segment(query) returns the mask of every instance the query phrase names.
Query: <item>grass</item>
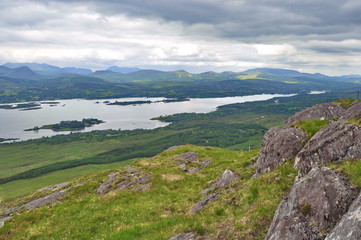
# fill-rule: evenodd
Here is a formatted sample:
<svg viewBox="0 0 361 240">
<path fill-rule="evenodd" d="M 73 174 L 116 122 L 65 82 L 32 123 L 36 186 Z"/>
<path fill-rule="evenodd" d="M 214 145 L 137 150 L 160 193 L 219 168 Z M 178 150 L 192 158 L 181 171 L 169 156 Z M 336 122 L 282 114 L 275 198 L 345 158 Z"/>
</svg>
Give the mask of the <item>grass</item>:
<svg viewBox="0 0 361 240">
<path fill-rule="evenodd" d="M 335 101 L 332 103 L 340 106 L 344 108 L 345 109 L 347 109 L 352 103 L 356 101 L 361 101 L 357 99 L 341 99 L 336 101 Z"/>
<path fill-rule="evenodd" d="M 303 120 L 294 124 L 293 127 L 299 128 L 299 129 L 303 130 L 306 134 L 307 141 L 311 139 L 319 130 L 327 126 L 328 122 L 328 120 Z"/>
<path fill-rule="evenodd" d="M 352 124 L 358 127 L 361 127 L 361 116 L 358 116 L 356 117 L 346 121 L 345 123 L 350 124 Z"/>
<path fill-rule="evenodd" d="M 70 181 L 75 178 L 87 174 L 97 172 L 104 170 L 116 168 L 133 163 L 137 159 L 131 159 L 125 161 L 112 163 L 108 164 L 95 164 L 82 166 L 58 171 L 47 174 L 36 178 L 24 179 L 19 180 L 0 185 L 0 202 L 3 201 L 28 194 L 46 186 L 58 184 L 58 183 Z"/>
<path fill-rule="evenodd" d="M 116 171 L 122 173 L 121 169 L 108 170 L 97 174 L 86 175 L 72 182 L 86 181 L 84 185 L 76 187 L 65 196 L 62 202 L 53 206 L 47 206 L 15 216 L 0 229 L 0 239 L 148 239 L 168 239 L 172 236 L 187 231 L 193 231 L 200 235 L 221 238 L 263 239 L 277 207 L 283 197 L 292 185 L 297 172 L 292 166 L 291 161 L 286 163 L 273 172 L 265 174 L 258 178 L 251 178 L 256 169 L 245 167 L 253 162 L 258 152 L 257 150 L 242 152 L 210 147 L 199 147 L 191 145 L 186 145 L 169 152 L 165 152 L 153 158 L 145 159 L 135 162 L 134 166 L 144 172 L 152 172 L 152 188 L 147 192 L 119 191 L 100 196 L 95 194 L 97 188 L 101 182 L 106 180 L 109 173 Z M 216 202 L 211 203 L 203 210 L 193 215 L 189 214 L 189 209 L 202 198 L 201 191 L 210 186 L 214 180 L 218 179 L 226 168 L 238 173 L 240 177 L 231 185 L 232 191 L 224 191 Z M 172 159 L 176 155 L 189 151 L 197 152 L 201 160 L 210 158 L 211 164 L 199 172 L 191 175 L 180 170 Z M 5 202 L 9 206 L 13 200 Z"/>
<path fill-rule="evenodd" d="M 347 175 L 349 178 L 354 187 L 361 188 L 361 161 L 360 159 L 358 160 L 346 160 L 341 162 L 328 164 L 330 165 L 328 166 L 339 172 L 341 172 Z"/>
</svg>

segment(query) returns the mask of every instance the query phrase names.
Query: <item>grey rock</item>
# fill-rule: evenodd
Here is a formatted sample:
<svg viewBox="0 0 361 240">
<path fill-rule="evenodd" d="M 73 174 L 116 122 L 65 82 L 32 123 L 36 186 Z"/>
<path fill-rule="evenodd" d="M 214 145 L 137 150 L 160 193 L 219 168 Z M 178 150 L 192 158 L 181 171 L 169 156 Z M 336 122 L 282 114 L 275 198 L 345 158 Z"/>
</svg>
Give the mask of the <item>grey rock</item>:
<svg viewBox="0 0 361 240">
<path fill-rule="evenodd" d="M 186 170 L 189 174 L 192 174 L 200 171 L 201 169 L 202 168 L 194 167 L 192 168 L 188 168 L 190 169 Z"/>
<path fill-rule="evenodd" d="M 348 120 L 357 117 L 361 115 L 361 101 L 356 101 L 352 103 L 345 112 L 340 119 L 341 120 Z"/>
<path fill-rule="evenodd" d="M 299 175 L 303 176 L 309 172 L 314 165 L 321 164 L 349 159 L 361 159 L 361 129 L 351 124 L 345 124 L 340 121 L 332 122 L 326 127 L 322 129 L 313 136 L 309 142 L 297 155 L 295 163 L 295 167 L 300 170 Z"/>
<path fill-rule="evenodd" d="M 97 190 L 97 194 L 102 195 L 107 193 L 111 190 L 110 187 L 113 183 L 113 182 L 117 180 L 119 176 L 119 173 L 112 173 L 108 175 L 108 180 L 100 185 L 98 189 Z"/>
<path fill-rule="evenodd" d="M 361 238 L 361 194 L 360 194 L 357 199 L 353 202 L 348 211 L 342 218 L 341 220 L 326 238 L 325 240 L 360 240 Z"/>
<path fill-rule="evenodd" d="M 184 232 L 186 233 L 182 233 L 174 236 L 169 239 L 170 240 L 195 240 L 196 238 L 196 234 L 192 232 Z"/>
<path fill-rule="evenodd" d="M 318 104 L 297 113 L 288 119 L 285 126 L 289 127 L 298 122 L 302 120 L 315 120 L 326 119 L 326 120 L 335 118 L 339 118 L 344 114 L 346 110 L 340 106 L 332 103 L 325 103 L 323 104 Z"/>
<path fill-rule="evenodd" d="M 194 152 L 187 152 L 182 154 L 181 154 L 174 157 L 173 159 L 181 160 L 176 163 L 176 164 L 181 170 L 191 174 L 198 172 L 207 166 L 211 163 L 211 161 L 207 159 L 203 161 L 199 161 L 198 156 L 198 154 Z M 200 166 L 188 166 L 192 163 L 199 165 Z"/>
<path fill-rule="evenodd" d="M 116 190 L 121 190 L 129 188 L 135 185 L 141 185 L 147 183 L 151 178 L 151 174 L 147 174 L 145 175 L 140 177 L 132 180 L 130 179 L 125 180 L 121 182 L 117 185 Z M 137 186 L 138 189 L 141 186 Z"/>
<path fill-rule="evenodd" d="M 188 163 L 196 161 L 198 158 L 198 154 L 194 152 L 187 152 L 182 154 L 181 154 L 174 157 L 175 158 L 181 160 L 181 163 Z"/>
<path fill-rule="evenodd" d="M 208 165 L 212 162 L 208 159 L 205 160 L 200 162 L 200 163 L 203 168 L 208 166 Z"/>
<path fill-rule="evenodd" d="M 36 199 L 25 204 L 10 208 L 4 210 L 0 217 L 0 226 L 1 228 L 4 224 L 6 220 L 11 218 L 11 214 L 19 210 L 24 208 L 27 210 L 32 210 L 43 206 L 47 204 L 53 204 L 57 202 L 61 197 L 65 196 L 67 192 L 70 188 L 66 188 L 68 189 L 63 189 L 56 192 L 54 192 L 46 196 Z"/>
<path fill-rule="evenodd" d="M 257 169 L 256 176 L 262 173 L 270 172 L 275 169 L 279 166 L 286 161 L 295 157 L 297 153 L 301 150 L 306 139 L 306 135 L 302 130 L 294 128 L 279 128 L 275 127 L 268 130 L 264 137 L 260 153 L 257 161 L 255 165 Z"/>
<path fill-rule="evenodd" d="M 204 194 L 205 194 L 210 191 L 216 190 L 222 188 L 224 188 L 230 185 L 233 181 L 239 177 L 238 174 L 235 173 L 230 170 L 226 169 L 223 173 L 221 177 L 210 187 L 202 192 Z"/>
<path fill-rule="evenodd" d="M 356 195 L 356 191 L 351 186 L 346 177 L 328 168 L 324 167 L 315 166 L 305 177 L 296 179 L 295 183 L 288 195 L 283 200 L 279 205 L 265 239 L 268 240 L 277 240 L 281 239 L 294 240 L 324 239 L 326 233 L 336 225 L 342 215 L 347 212 L 349 207 Z"/>
<path fill-rule="evenodd" d="M 66 195 L 66 194 L 69 189 L 62 189 L 62 190 L 52 193 L 46 196 L 32 201 L 23 205 L 27 210 L 30 210 L 41 207 L 47 204 L 52 204 L 56 202 L 57 202 L 58 199 Z"/>
<path fill-rule="evenodd" d="M 219 196 L 219 194 L 217 193 L 212 193 L 206 196 L 205 196 L 190 209 L 190 213 L 192 214 L 196 213 L 196 212 L 201 210 L 207 206 L 209 202 L 214 202 Z"/>
</svg>

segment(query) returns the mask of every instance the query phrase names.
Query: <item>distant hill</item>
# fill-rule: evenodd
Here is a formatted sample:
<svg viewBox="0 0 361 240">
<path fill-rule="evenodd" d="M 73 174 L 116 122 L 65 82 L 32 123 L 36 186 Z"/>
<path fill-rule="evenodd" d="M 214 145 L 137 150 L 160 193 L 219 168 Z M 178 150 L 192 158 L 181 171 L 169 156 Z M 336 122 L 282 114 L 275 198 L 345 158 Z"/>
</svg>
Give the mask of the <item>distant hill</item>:
<svg viewBox="0 0 361 240">
<path fill-rule="evenodd" d="M 68 67 L 61 68 L 59 67 L 47 64 L 31 63 L 11 63 L 9 62 L 1 66 L 9 68 L 27 67 L 36 73 L 40 75 L 49 76 L 54 76 L 67 74 L 71 74 L 88 75 L 92 73 L 92 70 L 84 68 Z"/>
<path fill-rule="evenodd" d="M 130 73 L 138 71 L 142 70 L 141 69 L 134 67 L 124 67 L 112 66 L 108 68 L 105 70 L 113 71 L 111 72 L 126 73 Z"/>
<path fill-rule="evenodd" d="M 9 68 L 2 66 L 0 66 L 0 76 L 3 77 L 11 78 L 16 79 L 29 79 L 33 80 L 34 79 L 38 79 L 40 76 L 34 72 L 29 68 L 25 66 L 20 67 L 16 68 Z"/>
</svg>

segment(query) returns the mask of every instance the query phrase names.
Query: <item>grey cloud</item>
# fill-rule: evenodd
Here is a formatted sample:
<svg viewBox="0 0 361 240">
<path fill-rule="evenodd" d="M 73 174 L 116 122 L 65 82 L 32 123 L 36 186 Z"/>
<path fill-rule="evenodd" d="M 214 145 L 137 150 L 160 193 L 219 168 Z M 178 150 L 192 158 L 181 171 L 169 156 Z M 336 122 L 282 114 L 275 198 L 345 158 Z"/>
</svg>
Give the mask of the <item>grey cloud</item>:
<svg viewBox="0 0 361 240">
<path fill-rule="evenodd" d="M 349 32 L 351 26 L 359 26 L 361 23 L 361 5 L 354 0 L 339 1 L 339 0 L 298 1 L 292 0 L 285 1 L 275 0 L 225 0 L 221 1 L 211 0 L 177 0 L 173 1 L 165 0 L 111 0 L 107 1 L 95 0 L 90 1 L 80 0 L 57 0 L 60 2 L 68 2 L 86 4 L 91 8 L 105 15 L 127 14 L 128 16 L 139 17 L 157 18 L 166 21 L 178 21 L 186 25 L 191 25 L 200 24 L 213 26 L 215 30 L 207 33 L 211 35 L 214 34 L 218 37 L 233 38 L 238 38 L 247 41 L 252 39 L 261 40 L 263 38 L 271 40 L 280 36 L 289 35 L 291 39 L 293 36 L 312 38 L 329 38 L 336 34 L 344 34 L 351 35 L 355 38 L 361 36 L 361 30 Z"/>
</svg>

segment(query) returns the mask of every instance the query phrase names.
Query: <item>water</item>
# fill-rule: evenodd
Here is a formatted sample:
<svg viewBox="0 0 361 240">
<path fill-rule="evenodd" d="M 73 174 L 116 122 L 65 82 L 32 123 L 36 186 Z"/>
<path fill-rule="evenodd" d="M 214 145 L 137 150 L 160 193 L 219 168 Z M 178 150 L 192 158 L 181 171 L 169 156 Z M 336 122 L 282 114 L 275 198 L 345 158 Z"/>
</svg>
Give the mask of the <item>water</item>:
<svg viewBox="0 0 361 240">
<path fill-rule="evenodd" d="M 169 125 L 165 123 L 155 120 L 150 119 L 156 117 L 163 115 L 169 115 L 188 112 L 205 113 L 215 111 L 218 106 L 235 103 L 239 103 L 268 100 L 277 97 L 287 97 L 294 96 L 294 94 L 262 94 L 257 95 L 217 98 L 194 98 L 189 101 L 168 103 L 158 102 L 147 104 L 122 106 L 116 105 L 106 105 L 103 101 L 136 101 L 143 100 L 158 101 L 165 98 L 125 98 L 113 99 L 91 100 L 76 99 L 66 100 L 55 100 L 60 103 L 55 106 L 50 106 L 50 104 L 41 104 L 41 109 L 36 110 L 22 111 L 18 109 L 14 109 L 10 110 L 0 109 L 0 117 L 1 121 L 0 128 L 0 138 L 19 138 L 19 140 L 24 140 L 56 135 L 61 134 L 69 134 L 69 131 L 61 132 L 57 132 L 47 129 L 42 129 L 38 131 L 22 131 L 36 126 L 40 126 L 58 123 L 65 120 L 76 120 L 80 121 L 84 118 L 96 118 L 105 121 L 105 123 L 93 126 L 80 131 L 85 132 L 96 130 L 115 129 L 130 130 L 139 128 L 148 129 L 152 129 Z"/>
</svg>

